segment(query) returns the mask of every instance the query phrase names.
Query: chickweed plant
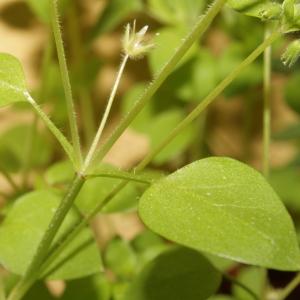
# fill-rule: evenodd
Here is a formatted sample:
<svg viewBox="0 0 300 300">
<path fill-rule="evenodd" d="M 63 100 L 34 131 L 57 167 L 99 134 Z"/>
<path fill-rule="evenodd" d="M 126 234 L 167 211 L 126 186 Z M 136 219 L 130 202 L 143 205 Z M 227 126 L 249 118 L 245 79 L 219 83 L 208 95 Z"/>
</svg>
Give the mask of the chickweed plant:
<svg viewBox="0 0 300 300">
<path fill-rule="evenodd" d="M 268 283 L 267 269 L 296 272 L 300 271 L 300 253 L 295 226 L 288 211 L 270 183 L 271 99 L 272 49 L 282 37 L 288 35 L 289 43 L 282 55 L 283 66 L 293 68 L 300 55 L 300 41 L 295 33 L 300 29 L 300 4 L 294 0 L 248 0 L 180 1 L 148 0 L 149 14 L 167 27 L 155 35 L 149 26 L 133 20 L 126 25 L 121 43 L 122 47 L 121 62 L 99 126 L 95 129 L 88 83 L 72 85 L 67 64 L 60 21 L 60 14 L 71 16 L 68 25 L 73 36 L 73 61 L 82 73 L 87 59 L 81 49 L 73 1 L 41 0 L 27 0 L 29 4 L 54 35 L 44 51 L 43 74 L 47 71 L 56 50 L 65 103 L 70 140 L 55 124 L 58 119 L 54 113 L 50 118 L 39 103 L 49 96 L 46 76 L 42 76 L 39 93 L 32 93 L 27 89 L 21 63 L 8 53 L 0 53 L 0 106 L 28 104 L 36 114 L 24 147 L 27 154 L 21 169 L 24 183 L 21 187 L 10 174 L 15 171 L 5 167 L 10 163 L 1 163 L 1 171 L 14 190 L 14 198 L 8 194 L 0 225 L 0 262 L 3 268 L 0 279 L 0 300 L 40 299 L 55 299 L 41 281 L 58 280 L 66 281 L 66 289 L 59 299 L 185 300 L 218 299 L 286 299 L 300 283 L 300 272 L 280 290 Z M 244 163 L 228 157 L 209 156 L 205 158 L 193 157 L 189 163 L 168 174 L 149 170 L 148 165 L 165 163 L 168 158 L 178 155 L 199 133 L 191 134 L 191 126 L 203 119 L 207 107 L 236 82 L 242 79 L 248 70 L 254 70 L 254 76 L 246 76 L 246 83 L 250 79 L 263 86 L 263 174 Z M 237 63 L 235 54 L 231 56 L 234 60 L 220 78 L 207 72 L 215 62 L 210 53 L 201 49 L 199 42 L 221 14 L 225 20 L 257 20 L 265 27 L 265 36 L 260 35 L 261 42 Z M 124 211 L 137 208 L 139 217 L 147 229 L 130 243 L 118 238 L 111 240 L 104 251 L 96 243 L 90 225 L 96 215 Z M 146 156 L 130 170 L 122 170 L 103 163 L 103 159 L 128 127 L 148 129 L 157 138 Z M 124 116 L 107 138 L 104 134 L 124 72 L 129 61 L 138 65 L 143 57 L 149 57 L 153 78 L 151 82 L 138 88 L 140 95 L 128 104 Z M 38 136 L 37 123 L 39 117 L 64 151 L 67 159 L 52 166 L 50 162 L 45 173 L 48 183 L 29 184 L 27 178 L 47 142 L 43 139 L 36 150 Z M 109 30 L 133 11 L 141 9 L 142 1 L 109 0 L 101 20 L 91 34 L 89 38 Z M 158 119 L 149 107 L 166 84 L 179 97 L 193 99 L 186 115 L 180 110 L 168 109 Z M 220 287 L 222 278 L 232 283 L 232 295 L 217 295 L 224 291 Z M 180 84 L 195 73 L 193 87 Z M 77 114 L 83 118 L 84 144 L 78 123 Z M 245 267 L 239 276 L 231 276 L 229 270 L 241 268 Z M 173 42 L 168 40 L 168 34 L 181 31 Z M 252 34 L 250 25 L 250 31 L 244 31 L 242 38 L 250 40 Z M 164 118 L 175 120 L 171 125 L 165 127 Z M 1 161 L 9 160 L 7 154 L 1 152 Z M 257 64 L 257 59 L 263 55 L 262 64 Z M 80 98 L 80 104 L 74 101 L 75 95 Z M 220 57 L 220 68 L 226 58 Z"/>
</svg>

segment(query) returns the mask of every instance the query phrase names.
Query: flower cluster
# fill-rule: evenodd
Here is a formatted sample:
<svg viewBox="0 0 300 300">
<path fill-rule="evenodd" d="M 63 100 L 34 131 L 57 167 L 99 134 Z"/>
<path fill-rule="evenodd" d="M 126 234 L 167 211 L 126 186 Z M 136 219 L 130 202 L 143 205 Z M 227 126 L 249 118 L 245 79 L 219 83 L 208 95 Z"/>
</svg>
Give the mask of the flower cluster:
<svg viewBox="0 0 300 300">
<path fill-rule="evenodd" d="M 136 23 L 134 20 L 132 28 L 130 24 L 127 24 L 125 31 L 125 32 L 122 43 L 123 45 L 123 49 L 124 53 L 130 57 L 132 59 L 139 59 L 143 57 L 148 51 L 154 47 L 154 44 L 150 43 L 146 38 L 146 34 L 149 26 L 145 26 L 137 32 L 136 31 Z"/>
</svg>

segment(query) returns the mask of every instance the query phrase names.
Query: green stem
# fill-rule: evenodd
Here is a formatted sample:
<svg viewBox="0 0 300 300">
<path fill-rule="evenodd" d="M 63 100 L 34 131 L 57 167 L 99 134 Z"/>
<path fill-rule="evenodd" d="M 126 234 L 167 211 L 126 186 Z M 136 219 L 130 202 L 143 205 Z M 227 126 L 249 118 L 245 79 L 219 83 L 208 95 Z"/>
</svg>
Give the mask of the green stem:
<svg viewBox="0 0 300 300">
<path fill-rule="evenodd" d="M 146 89 L 142 96 L 135 104 L 131 110 L 118 126 L 110 137 L 104 144 L 100 149 L 96 155 L 95 159 L 102 160 L 107 153 L 113 145 L 140 112 L 151 99 L 152 97 L 165 80 L 171 73 L 174 69 L 177 64 L 196 40 L 202 36 L 216 16 L 222 8 L 226 1 L 227 0 L 215 0 L 208 10 L 205 16 L 201 16 L 191 31 L 187 36 L 182 42 L 173 55 L 167 62 Z"/>
<path fill-rule="evenodd" d="M 146 157 L 143 161 L 142 167 L 146 166 L 163 148 L 173 140 L 175 136 L 189 124 L 198 117 L 203 110 L 218 96 L 222 93 L 227 86 L 236 78 L 237 78 L 242 71 L 253 62 L 256 58 L 262 54 L 265 49 L 271 45 L 274 41 L 280 37 L 281 33 L 277 32 L 274 32 L 245 59 L 242 63 L 238 66 L 211 92 L 209 94 L 205 99 L 201 101 L 199 105 L 179 124 L 173 130 L 163 142 L 155 149 L 150 153 Z"/>
<path fill-rule="evenodd" d="M 86 179 L 98 177 L 110 178 L 123 179 L 129 181 L 133 181 L 146 184 L 151 184 L 153 183 L 149 180 L 145 179 L 140 176 L 134 174 L 130 174 L 128 171 L 127 175 L 124 171 L 124 173 L 116 174 L 103 173 L 99 173 L 91 175 L 87 175 L 86 178 Z"/>
<path fill-rule="evenodd" d="M 280 292 L 277 299 L 275 300 L 283 300 L 287 298 L 294 290 L 300 283 L 300 273 L 298 273 L 292 281 Z"/>
<path fill-rule="evenodd" d="M 76 163 L 73 152 L 74 152 L 72 145 L 70 144 L 66 138 L 62 133 L 49 118 L 39 106 L 31 96 L 28 92 L 24 92 L 24 95 L 29 103 L 30 103 L 49 129 L 59 142 L 73 164 L 76 168 Z"/>
<path fill-rule="evenodd" d="M 84 177 L 77 175 L 73 181 L 66 195 L 63 199 L 56 211 L 48 227 L 39 244 L 36 252 L 24 276 L 21 280 L 16 286 L 13 290 L 8 299 L 9 300 L 20 300 L 31 286 L 37 280 L 39 276 L 40 267 L 47 254 L 53 240 L 65 217 L 70 209 L 84 182 Z"/>
<path fill-rule="evenodd" d="M 272 51 L 271 47 L 266 48 L 264 52 L 264 67 L 263 76 L 264 80 L 263 95 L 264 100 L 263 115 L 263 173 L 265 177 L 269 177 L 270 165 L 270 152 L 271 130 L 271 102 L 270 104 L 271 98 L 271 67 L 272 69 L 271 63 Z M 265 35 L 265 39 L 268 39 L 270 35 L 270 28 L 269 24 L 266 24 Z"/>
<path fill-rule="evenodd" d="M 38 120 L 37 116 L 34 112 L 32 123 L 28 135 L 27 142 L 25 148 L 25 156 L 23 170 L 23 187 L 27 186 L 28 174 L 32 163 L 33 155 L 33 151 L 32 151 L 34 144 L 37 131 Z M 38 101 L 42 101 L 46 98 L 47 94 L 46 88 L 48 83 L 47 76 L 47 72 L 52 58 L 53 50 L 52 39 L 48 39 L 46 48 L 44 49 L 41 70 L 41 83 L 39 89 Z"/>
<path fill-rule="evenodd" d="M 154 149 L 139 163 L 135 169 L 136 172 L 142 171 L 161 150 L 173 140 L 175 136 L 196 118 L 228 85 L 250 64 L 260 55 L 263 53 L 264 49 L 273 43 L 280 35 L 280 33 L 275 32 L 259 46 L 236 68 L 201 102 L 164 140 L 158 147 Z M 121 190 L 127 185 L 127 180 L 117 185 L 103 201 L 97 205 L 95 209 L 90 213 L 72 230 L 64 241 L 54 246 L 50 254 L 42 268 L 44 271 L 57 256 L 77 235 L 96 214 L 101 211 L 104 206 Z"/>
<path fill-rule="evenodd" d="M 255 294 L 251 289 L 241 282 L 237 280 L 231 276 L 224 273 L 223 274 L 224 278 L 225 278 L 231 282 L 233 284 L 240 287 L 241 288 L 247 293 L 255 300 L 260 300 L 258 296 L 258 295 Z"/>
<path fill-rule="evenodd" d="M 68 70 L 66 61 L 65 52 L 63 44 L 62 35 L 59 22 L 59 16 L 57 6 L 57 0 L 50 0 L 50 4 L 52 27 L 56 45 L 60 69 L 64 90 L 66 100 L 68 116 L 72 139 L 72 143 L 74 148 L 74 152 L 75 160 L 77 168 L 80 168 L 82 163 L 82 156 L 81 151 L 80 140 L 76 118 L 75 110 L 73 100 L 72 92 Z"/>
<path fill-rule="evenodd" d="M 122 76 L 127 62 L 130 56 L 126 55 L 125 55 L 121 63 L 118 73 L 108 100 L 106 108 L 103 117 L 101 121 L 95 137 L 88 153 L 83 166 L 82 173 L 85 173 L 92 163 L 95 157 L 96 150 L 102 135 L 103 131 L 108 119 L 109 114 L 111 110 L 112 105 Z"/>
</svg>

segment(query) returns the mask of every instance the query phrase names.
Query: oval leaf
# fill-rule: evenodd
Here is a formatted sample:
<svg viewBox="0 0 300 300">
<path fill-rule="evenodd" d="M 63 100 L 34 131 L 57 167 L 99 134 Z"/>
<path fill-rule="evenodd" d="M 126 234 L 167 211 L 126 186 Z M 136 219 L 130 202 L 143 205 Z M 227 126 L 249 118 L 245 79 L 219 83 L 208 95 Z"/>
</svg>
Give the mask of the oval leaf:
<svg viewBox="0 0 300 300">
<path fill-rule="evenodd" d="M 6 268 L 12 272 L 18 274 L 23 275 L 28 266 L 49 223 L 60 201 L 60 197 L 53 192 L 48 190 L 40 190 L 25 195 L 18 199 L 10 211 L 7 217 L 1 225 L 0 230 L 0 262 Z M 71 279 L 86 276 L 100 271 L 102 266 L 98 250 L 90 230 L 86 228 L 61 252 L 49 267 L 45 273 L 49 279 Z M 68 215 L 61 228 L 56 239 L 61 239 L 72 224 L 79 221 L 79 214 L 73 209 Z"/>
<path fill-rule="evenodd" d="M 261 174 L 244 164 L 229 158 L 212 157 L 192 163 L 154 184 L 145 192 L 140 201 L 139 212 L 142 219 L 152 230 L 171 240 L 184 245 L 213 254 L 246 263 L 281 270 L 300 270 L 300 255 L 295 232 L 291 218 L 275 192 L 266 181 Z"/>
<path fill-rule="evenodd" d="M 161 254 L 143 268 L 139 275 L 136 277 L 126 292 L 123 300 L 167 300 L 165 299 L 179 300 L 183 299 L 196 300 L 206 299 L 218 289 L 221 279 L 221 275 L 199 252 L 182 247 L 176 247 Z"/>
<path fill-rule="evenodd" d="M 13 103 L 22 101 L 26 101 L 26 98 L 24 94 L 26 91 L 25 76 L 22 67 L 20 63 L 16 58 L 11 55 L 4 53 L 0 53 L 0 107 L 8 105 Z"/>
</svg>

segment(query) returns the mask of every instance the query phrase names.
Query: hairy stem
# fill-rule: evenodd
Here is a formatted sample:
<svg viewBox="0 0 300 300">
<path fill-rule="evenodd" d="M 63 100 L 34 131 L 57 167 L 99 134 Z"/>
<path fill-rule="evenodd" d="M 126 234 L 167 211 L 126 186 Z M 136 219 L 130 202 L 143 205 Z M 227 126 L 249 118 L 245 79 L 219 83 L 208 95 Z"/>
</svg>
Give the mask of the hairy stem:
<svg viewBox="0 0 300 300">
<path fill-rule="evenodd" d="M 197 117 L 201 114 L 201 113 L 216 97 L 220 95 L 227 86 L 249 65 L 260 55 L 263 53 L 264 49 L 273 43 L 282 34 L 275 32 L 259 46 L 237 67 L 194 109 L 164 140 L 163 142 L 154 149 L 139 163 L 135 169 L 136 172 L 142 171 L 160 151 L 174 139 L 180 131 L 184 129 L 188 125 Z M 109 195 L 100 203 L 96 206 L 94 210 L 90 213 L 76 226 L 70 232 L 68 236 L 63 241 L 52 248 L 51 252 L 42 268 L 44 271 L 57 256 L 77 235 L 96 214 L 100 212 L 105 205 L 120 191 L 125 187 L 128 181 L 123 181 L 113 189 Z"/>
<path fill-rule="evenodd" d="M 34 116 L 32 122 L 28 135 L 27 141 L 25 149 L 25 156 L 23 170 L 23 187 L 27 186 L 28 174 L 32 163 L 33 157 L 33 152 L 32 150 L 34 145 L 35 139 L 37 132 L 38 119 L 37 115 L 33 112 Z M 43 53 L 43 57 L 41 71 L 41 82 L 38 93 L 38 101 L 42 101 L 46 98 L 47 94 L 47 72 L 52 58 L 53 50 L 52 39 L 49 39 Z"/>
<path fill-rule="evenodd" d="M 72 143 L 74 148 L 74 153 L 77 169 L 81 167 L 82 161 L 82 156 L 81 151 L 80 140 L 76 118 L 76 115 L 74 106 L 71 86 L 68 71 L 63 43 L 61 30 L 60 28 L 58 11 L 57 4 L 57 0 L 50 0 L 51 19 L 53 32 L 56 45 L 60 69 L 64 90 L 66 100 L 68 116 L 72 139 Z"/>
<path fill-rule="evenodd" d="M 28 92 L 25 92 L 24 94 L 27 100 L 33 107 L 37 113 L 41 118 L 44 122 L 45 124 L 59 142 L 71 161 L 72 161 L 73 165 L 76 166 L 76 162 L 73 154 L 74 150 L 72 146 L 68 141 L 66 138 L 50 119 L 47 115 L 40 107 L 31 96 Z"/>
<path fill-rule="evenodd" d="M 226 1 L 227 0 L 216 0 L 210 8 L 207 14 L 199 20 L 194 28 L 164 67 L 153 82 L 146 91 L 141 99 L 136 104 L 132 110 L 123 121 L 109 140 L 99 156 L 102 158 L 108 150 L 112 147 L 114 143 L 154 94 L 164 81 L 170 74 L 178 62 L 192 45 L 206 30 L 214 18 L 221 9 Z M 46 233 L 43 238 L 33 260 L 30 265 L 23 279 L 19 282 L 10 295 L 8 300 L 20 300 L 22 297 L 32 285 L 38 277 L 41 265 L 47 254 L 54 237 L 68 211 L 71 207 L 84 182 L 84 178 L 79 175 L 73 182 L 67 194 L 63 200 L 60 206 L 55 213 Z M 89 167 L 85 170 L 86 172 L 90 166 L 90 163 L 96 154 L 96 150 L 90 150 L 85 166 Z M 57 18 L 52 18 L 54 19 L 54 26 L 57 27 L 55 31 L 58 36 L 56 39 L 60 40 L 62 45 L 60 30 L 58 25 Z M 100 123 L 98 138 L 96 136 L 91 148 L 96 148 L 102 131 Z M 51 2 L 54 13 L 54 17 L 56 11 L 55 2 Z M 82 222 L 79 227 L 85 226 L 85 222 Z M 39 108 L 33 100 L 33 106 Z M 33 99 L 29 97 L 31 103 Z M 77 227 L 74 229 L 80 231 Z M 62 46 L 62 54 L 64 54 Z M 64 62 L 66 60 L 62 57 Z"/>
<path fill-rule="evenodd" d="M 112 105 L 122 76 L 127 62 L 129 58 L 130 57 L 126 54 L 122 60 L 118 73 L 108 100 L 106 108 L 102 119 L 96 134 L 86 158 L 84 164 L 82 171 L 82 173 L 85 173 L 92 163 L 101 137 L 105 126 L 107 122 L 109 114 L 111 110 Z"/>
<path fill-rule="evenodd" d="M 173 55 L 167 62 L 146 89 L 142 96 L 135 104 L 132 109 L 127 115 L 121 122 L 110 137 L 100 149 L 96 155 L 95 159 L 102 160 L 107 153 L 117 140 L 140 112 L 151 99 L 152 97 L 165 80 L 171 73 L 174 69 L 177 64 L 192 45 L 196 40 L 200 38 L 207 29 L 213 20 L 222 8 L 226 1 L 227 0 L 215 0 L 208 10 L 205 16 L 201 16 L 191 31 L 187 36 L 182 42 Z"/>
<path fill-rule="evenodd" d="M 40 242 L 35 255 L 32 260 L 28 267 L 24 276 L 21 280 L 16 286 L 13 290 L 8 299 L 9 300 L 17 300 L 22 299 L 23 296 L 34 282 L 38 279 L 39 275 L 40 267 L 47 254 L 53 240 L 65 217 L 72 206 L 74 201 L 80 190 L 84 182 L 84 178 L 82 176 L 78 175 L 73 181 L 66 195 L 61 202 L 54 215 L 47 229 Z"/>
<path fill-rule="evenodd" d="M 264 52 L 264 65 L 263 76 L 264 80 L 263 95 L 264 102 L 263 107 L 263 173 L 265 177 L 269 177 L 270 165 L 270 152 L 271 130 L 271 73 L 271 63 L 272 51 L 271 47 L 266 48 Z M 270 28 L 269 24 L 266 24 L 265 33 L 265 39 L 268 39 L 270 35 Z"/>
</svg>

